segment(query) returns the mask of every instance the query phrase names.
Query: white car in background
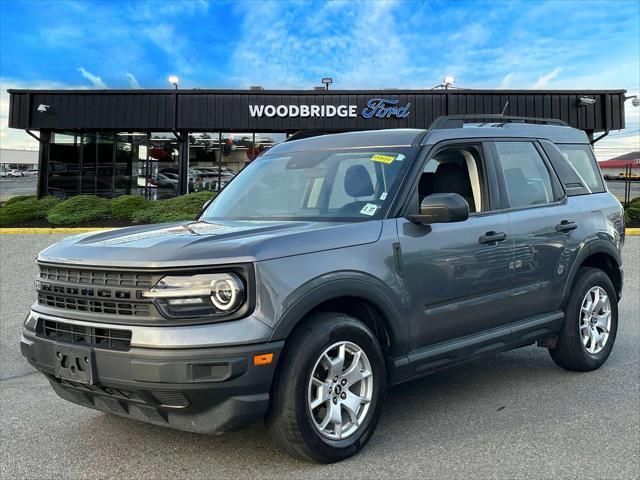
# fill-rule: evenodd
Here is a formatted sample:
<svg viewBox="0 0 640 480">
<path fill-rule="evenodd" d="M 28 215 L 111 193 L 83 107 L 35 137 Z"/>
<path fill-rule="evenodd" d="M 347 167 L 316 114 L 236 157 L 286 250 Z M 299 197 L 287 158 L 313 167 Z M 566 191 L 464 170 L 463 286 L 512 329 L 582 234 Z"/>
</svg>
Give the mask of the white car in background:
<svg viewBox="0 0 640 480">
<path fill-rule="evenodd" d="M 38 169 L 29 169 L 27 170 L 22 172 L 23 174 L 23 176 L 37 176 L 38 174 Z"/>
<path fill-rule="evenodd" d="M 25 176 L 23 172 L 19 170 L 15 169 L 11 169 L 7 174 L 8 177 L 21 177 Z"/>
</svg>

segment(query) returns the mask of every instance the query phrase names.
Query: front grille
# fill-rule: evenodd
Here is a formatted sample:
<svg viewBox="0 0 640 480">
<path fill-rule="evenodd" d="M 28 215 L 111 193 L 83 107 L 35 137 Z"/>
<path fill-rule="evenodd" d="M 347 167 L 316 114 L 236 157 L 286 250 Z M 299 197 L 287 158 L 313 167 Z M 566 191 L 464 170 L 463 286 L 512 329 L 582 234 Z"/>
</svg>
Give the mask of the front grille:
<svg viewBox="0 0 640 480">
<path fill-rule="evenodd" d="M 105 349 L 113 350 L 126 351 L 130 349 L 131 345 L 131 331 L 111 328 L 93 327 L 40 318 L 36 330 L 38 336 L 53 341 L 75 345 L 88 346 Z"/>
<path fill-rule="evenodd" d="M 38 303 L 44 306 L 82 313 L 142 318 L 158 318 L 158 313 L 154 305 L 151 301 L 141 297 L 141 292 L 147 290 L 155 285 L 161 276 L 158 274 L 140 273 L 124 271 L 98 270 L 41 264 L 39 278 L 35 285 L 38 292 Z"/>
<path fill-rule="evenodd" d="M 131 316 L 141 316 L 145 317 L 151 315 L 151 305 L 139 303 L 123 303 L 94 300 L 65 296 L 50 295 L 39 292 L 38 297 L 39 304 L 62 309 L 85 312 Z"/>
<path fill-rule="evenodd" d="M 189 402 L 187 398 L 181 392 L 173 391 L 152 391 L 151 393 L 161 405 L 166 407 L 183 408 L 189 406 Z"/>
<path fill-rule="evenodd" d="M 42 279 L 49 280 L 56 282 L 102 286 L 150 288 L 155 284 L 151 275 L 142 273 L 122 272 L 76 269 L 54 266 L 40 265 L 40 276 Z"/>
<path fill-rule="evenodd" d="M 49 378 L 63 386 L 68 386 L 91 393 L 97 393 L 107 395 L 114 398 L 124 400 L 140 400 L 133 391 L 120 388 L 109 387 L 98 385 L 89 385 L 63 379 L 59 379 L 50 375 Z"/>
</svg>

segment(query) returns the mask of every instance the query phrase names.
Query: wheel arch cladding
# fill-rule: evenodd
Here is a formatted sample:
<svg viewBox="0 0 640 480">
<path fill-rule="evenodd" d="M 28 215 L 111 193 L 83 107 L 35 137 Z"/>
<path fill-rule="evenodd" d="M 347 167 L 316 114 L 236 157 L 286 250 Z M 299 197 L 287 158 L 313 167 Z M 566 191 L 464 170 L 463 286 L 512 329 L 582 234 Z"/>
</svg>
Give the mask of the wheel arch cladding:
<svg viewBox="0 0 640 480">
<path fill-rule="evenodd" d="M 590 242 L 581 249 L 572 267 L 564 293 L 563 298 L 563 305 L 567 300 L 574 282 L 576 274 L 581 267 L 593 267 L 602 270 L 611 279 L 619 300 L 621 297 L 623 283 L 622 268 L 622 262 L 619 250 L 609 241 L 598 239 Z"/>
<path fill-rule="evenodd" d="M 377 285 L 369 278 L 365 279 L 350 277 L 330 280 L 309 290 L 298 292 L 296 299 L 285 312 L 274 328 L 271 340 L 288 339 L 304 322 L 311 314 L 319 312 L 333 312 L 347 314 L 361 321 L 376 335 L 385 354 L 393 357 L 404 354 L 409 345 L 408 325 L 400 313 L 390 294 L 386 292 L 384 285 Z"/>
</svg>

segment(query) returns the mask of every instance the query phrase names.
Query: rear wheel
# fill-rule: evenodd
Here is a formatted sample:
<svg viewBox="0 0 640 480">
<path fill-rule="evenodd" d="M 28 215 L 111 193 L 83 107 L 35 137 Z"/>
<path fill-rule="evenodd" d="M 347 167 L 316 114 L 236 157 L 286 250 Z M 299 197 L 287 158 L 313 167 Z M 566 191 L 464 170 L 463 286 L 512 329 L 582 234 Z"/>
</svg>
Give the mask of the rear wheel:
<svg viewBox="0 0 640 480">
<path fill-rule="evenodd" d="M 366 443 L 376 427 L 383 405 L 386 388 L 386 373 L 383 354 L 376 338 L 368 328 L 355 318 L 343 314 L 323 313 L 313 316 L 290 341 L 274 384 L 271 408 L 267 420 L 272 434 L 293 455 L 309 460 L 325 463 L 338 461 L 357 453 Z"/>
<path fill-rule="evenodd" d="M 582 371 L 589 371 L 599 368 L 607 359 L 613 347 L 617 331 L 618 315 L 617 295 L 610 279 L 602 270 L 588 267 L 579 269 L 568 300 L 565 306 L 565 320 L 555 349 L 550 350 L 551 358 L 561 367 L 569 370 Z"/>
</svg>

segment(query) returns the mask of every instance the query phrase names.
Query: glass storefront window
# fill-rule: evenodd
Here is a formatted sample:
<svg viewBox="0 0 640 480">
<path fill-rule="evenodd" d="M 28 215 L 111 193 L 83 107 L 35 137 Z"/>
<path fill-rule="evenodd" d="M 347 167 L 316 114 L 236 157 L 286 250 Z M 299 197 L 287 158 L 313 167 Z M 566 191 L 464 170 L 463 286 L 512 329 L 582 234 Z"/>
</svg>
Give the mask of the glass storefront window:
<svg viewBox="0 0 640 480">
<path fill-rule="evenodd" d="M 233 133 L 207 132 L 191 132 L 189 137 L 188 192 L 209 191 L 218 191 L 226 186 L 236 174 L 263 152 L 285 139 L 285 134 Z"/>
<path fill-rule="evenodd" d="M 146 155 L 146 160 L 142 159 L 143 155 L 138 155 L 141 160 L 138 175 L 138 185 L 144 185 L 147 198 L 154 199 L 161 199 L 173 197 L 179 194 L 179 147 L 178 140 L 173 133 L 165 132 L 152 132 L 143 151 Z"/>
<path fill-rule="evenodd" d="M 142 195 L 150 199 L 160 199 L 174 197 L 180 193 L 180 139 L 171 132 L 87 132 L 75 134 L 62 133 L 52 133 L 50 144 L 47 194 L 66 198 L 78 194 L 97 195 L 111 198 L 127 194 Z M 188 158 L 182 159 L 186 168 L 188 192 L 207 191 L 218 191 L 225 187 L 242 169 L 270 147 L 286 138 L 284 134 L 193 132 L 188 135 Z"/>
<path fill-rule="evenodd" d="M 114 180 L 115 158 L 115 139 L 113 134 L 98 134 L 96 143 L 97 157 L 97 168 L 96 192 L 97 196 L 114 197 Z"/>
<path fill-rule="evenodd" d="M 81 194 L 96 195 L 106 197 L 113 197 L 114 163 L 114 134 L 105 134 L 89 133 L 82 136 L 82 147 L 81 168 L 82 172 L 81 189 Z"/>
<path fill-rule="evenodd" d="M 49 148 L 49 163 L 47 183 L 47 195 L 55 196 L 64 199 L 79 193 L 80 167 L 80 152 L 81 148 L 79 136 L 60 133 L 54 133 L 51 137 Z"/>
<path fill-rule="evenodd" d="M 130 135 L 125 133 L 116 135 L 115 154 L 114 179 L 114 197 L 132 193 L 132 189 L 138 188 L 132 184 L 132 171 L 134 160 L 133 144 Z"/>
</svg>

